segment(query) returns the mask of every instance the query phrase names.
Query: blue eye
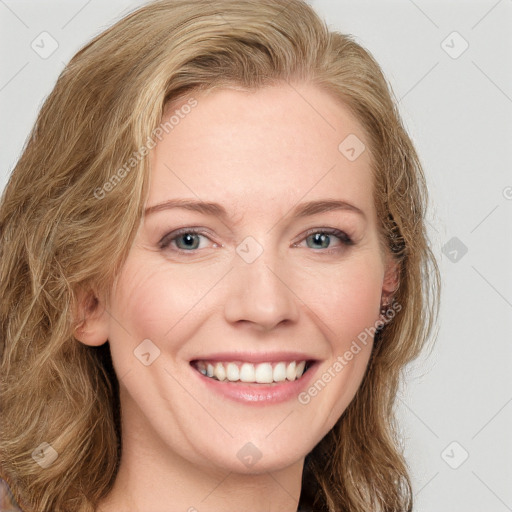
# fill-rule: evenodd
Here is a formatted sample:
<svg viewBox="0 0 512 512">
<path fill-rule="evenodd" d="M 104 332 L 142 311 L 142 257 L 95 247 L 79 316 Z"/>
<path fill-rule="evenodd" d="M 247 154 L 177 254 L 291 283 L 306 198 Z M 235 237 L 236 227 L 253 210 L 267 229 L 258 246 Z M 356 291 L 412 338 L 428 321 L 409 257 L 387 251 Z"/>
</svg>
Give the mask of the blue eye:
<svg viewBox="0 0 512 512">
<path fill-rule="evenodd" d="M 194 233 L 186 233 L 175 238 L 176 242 L 179 249 L 197 249 L 199 245 L 198 234 Z M 180 247 L 179 242 L 183 242 L 184 247 Z"/>
<path fill-rule="evenodd" d="M 168 234 L 159 241 L 160 250 L 168 249 L 180 252 L 187 252 L 192 253 L 200 249 L 201 237 L 211 241 L 211 239 L 199 228 L 183 228 Z M 302 241 L 306 241 L 308 248 L 318 250 L 326 250 L 321 252 L 332 252 L 340 249 L 339 245 L 349 246 L 355 244 L 347 234 L 340 230 L 332 228 L 318 229 L 308 231 Z M 341 242 L 337 246 L 331 247 L 333 238 Z M 293 247 L 299 247 L 299 243 L 295 243 Z M 218 247 L 218 245 L 214 243 L 214 246 Z"/>
<path fill-rule="evenodd" d="M 345 233 L 337 229 L 324 229 L 320 230 L 316 230 L 311 232 L 305 238 L 306 242 L 312 241 L 313 247 L 308 243 L 308 248 L 319 249 L 329 249 L 331 244 L 332 237 L 336 238 L 344 245 L 352 245 L 354 244 L 351 238 Z M 321 245 L 316 247 L 315 248 L 314 244 Z"/>
<path fill-rule="evenodd" d="M 199 249 L 199 238 L 203 236 L 207 239 L 207 237 L 194 228 L 185 228 L 166 235 L 159 243 L 159 247 L 162 249 L 166 249 L 173 243 L 175 243 L 178 250 L 185 251 L 193 251 Z"/>
</svg>

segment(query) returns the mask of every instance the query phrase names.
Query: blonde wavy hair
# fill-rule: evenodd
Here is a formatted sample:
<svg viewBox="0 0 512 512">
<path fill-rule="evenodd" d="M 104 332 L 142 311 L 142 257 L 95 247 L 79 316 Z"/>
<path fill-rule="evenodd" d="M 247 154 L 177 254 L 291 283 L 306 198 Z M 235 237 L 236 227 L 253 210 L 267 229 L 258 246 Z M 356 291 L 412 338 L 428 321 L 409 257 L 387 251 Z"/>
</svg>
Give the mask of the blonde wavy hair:
<svg viewBox="0 0 512 512">
<path fill-rule="evenodd" d="M 433 334 L 439 307 L 440 273 L 426 235 L 425 218 L 428 198 L 424 174 L 416 152 L 401 122 L 392 91 L 374 58 L 350 36 L 331 31 L 309 5 L 301 0 L 161 0 L 141 7 L 92 40 L 71 59 L 45 102 L 1 199 L 0 212 L 0 298 L 1 406 L 0 447 L 2 476 L 8 481 L 20 506 L 27 512 L 92 512 L 114 483 L 121 453 L 121 440 L 118 383 L 112 365 L 108 343 L 98 348 L 85 346 L 74 337 L 81 295 L 98 291 L 107 297 L 135 236 L 148 192 L 149 160 L 144 157 L 100 199 L 96 193 L 146 141 L 160 123 L 168 103 L 192 92 L 234 85 L 250 90 L 280 82 L 311 83 L 334 95 L 355 114 L 364 129 L 371 151 L 375 201 L 382 244 L 398 263 L 400 284 L 394 299 L 401 305 L 400 314 L 378 331 L 367 371 L 357 394 L 334 427 L 306 458 L 300 504 L 313 503 L 313 511 L 412 511 L 412 490 L 393 411 L 403 366 L 417 356 Z M 32 451 L 45 441 L 59 453 L 53 464 L 43 469 L 33 460 Z"/>
</svg>

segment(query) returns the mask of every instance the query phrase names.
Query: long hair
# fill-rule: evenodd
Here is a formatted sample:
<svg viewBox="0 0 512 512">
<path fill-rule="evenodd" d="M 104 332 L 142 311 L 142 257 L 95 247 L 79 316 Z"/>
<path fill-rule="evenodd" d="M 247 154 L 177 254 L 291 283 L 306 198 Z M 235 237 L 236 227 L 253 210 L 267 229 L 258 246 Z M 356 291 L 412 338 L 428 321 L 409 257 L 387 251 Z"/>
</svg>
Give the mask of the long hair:
<svg viewBox="0 0 512 512">
<path fill-rule="evenodd" d="M 428 198 L 423 170 L 412 143 L 401 122 L 392 91 L 375 59 L 350 36 L 331 31 L 306 2 L 299 0 L 164 0 L 150 3 L 125 17 L 82 48 L 69 62 L 43 106 L 5 190 L 0 205 L 0 312 L 1 398 L 0 459 L 2 476 L 10 483 L 18 503 L 28 512 L 91 512 L 112 487 L 122 452 L 118 387 L 107 343 L 99 348 L 85 346 L 74 337 L 80 294 L 95 289 L 106 297 L 128 253 L 140 221 L 148 191 L 149 159 L 135 158 L 158 126 L 169 103 L 185 95 L 235 85 L 250 91 L 271 84 L 309 82 L 335 96 L 355 114 L 369 142 L 381 244 L 399 264 L 400 284 L 395 296 L 402 310 L 377 333 L 366 373 L 357 394 L 334 427 L 306 458 L 301 503 L 314 500 L 314 511 L 393 512 L 412 510 L 412 490 L 395 423 L 394 404 L 403 366 L 418 355 L 431 336 L 438 310 L 440 280 L 438 267 L 427 238 L 425 220 Z M 33 451 L 49 445 L 59 456 L 45 469 L 36 463 Z"/>
</svg>

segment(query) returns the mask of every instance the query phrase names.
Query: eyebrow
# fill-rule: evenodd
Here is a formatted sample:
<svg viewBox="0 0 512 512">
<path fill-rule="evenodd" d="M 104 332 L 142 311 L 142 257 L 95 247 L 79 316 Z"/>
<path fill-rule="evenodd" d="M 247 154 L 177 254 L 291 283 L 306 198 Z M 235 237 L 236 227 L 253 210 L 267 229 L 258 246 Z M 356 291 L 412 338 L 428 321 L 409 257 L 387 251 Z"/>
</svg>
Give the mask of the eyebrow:
<svg viewBox="0 0 512 512">
<path fill-rule="evenodd" d="M 209 215 L 214 215 L 226 220 L 228 213 L 224 207 L 218 203 L 184 199 L 173 199 L 162 203 L 151 206 L 145 209 L 144 215 L 147 216 L 156 212 L 176 208 L 181 208 Z M 293 217 L 306 217 L 321 213 L 339 210 L 350 211 L 354 212 L 366 218 L 365 213 L 359 208 L 345 201 L 331 199 L 311 201 L 297 205 L 293 210 Z"/>
</svg>

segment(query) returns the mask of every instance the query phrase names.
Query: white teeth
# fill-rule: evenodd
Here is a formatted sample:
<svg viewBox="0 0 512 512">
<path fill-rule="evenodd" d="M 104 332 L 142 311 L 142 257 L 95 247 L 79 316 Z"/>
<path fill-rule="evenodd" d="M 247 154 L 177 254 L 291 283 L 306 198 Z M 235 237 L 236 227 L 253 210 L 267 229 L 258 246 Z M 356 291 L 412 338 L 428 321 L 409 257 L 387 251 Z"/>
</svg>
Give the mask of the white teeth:
<svg viewBox="0 0 512 512">
<path fill-rule="evenodd" d="M 248 363 L 244 363 L 241 368 L 240 371 L 240 380 L 243 382 L 255 382 L 255 368 L 253 364 Z"/>
<path fill-rule="evenodd" d="M 211 363 L 204 361 L 198 361 L 195 365 L 196 369 L 205 376 L 222 381 L 254 383 L 268 384 L 274 382 L 293 381 L 302 377 L 304 373 L 306 365 L 306 361 L 292 362 L 279 362 L 274 364 L 269 362 L 260 363 L 255 365 L 250 363 L 222 362 Z"/>
<path fill-rule="evenodd" d="M 281 382 L 286 380 L 286 363 L 282 362 L 278 363 L 277 363 L 273 370 L 273 380 L 276 382 Z"/>
<path fill-rule="evenodd" d="M 226 371 L 226 375 L 228 380 L 231 381 L 238 381 L 240 377 L 240 371 L 238 367 L 235 363 L 228 363 Z"/>
<path fill-rule="evenodd" d="M 256 366 L 255 374 L 255 378 L 257 383 L 273 383 L 273 371 L 271 363 L 263 363 Z"/>
<path fill-rule="evenodd" d="M 286 372 L 286 376 L 287 380 L 291 381 L 295 380 L 295 379 L 297 375 L 296 368 L 296 364 L 294 361 L 287 366 Z"/>
<path fill-rule="evenodd" d="M 226 372 L 222 363 L 217 363 L 215 366 L 214 372 L 214 376 L 220 381 L 224 381 L 226 378 Z"/>
</svg>

